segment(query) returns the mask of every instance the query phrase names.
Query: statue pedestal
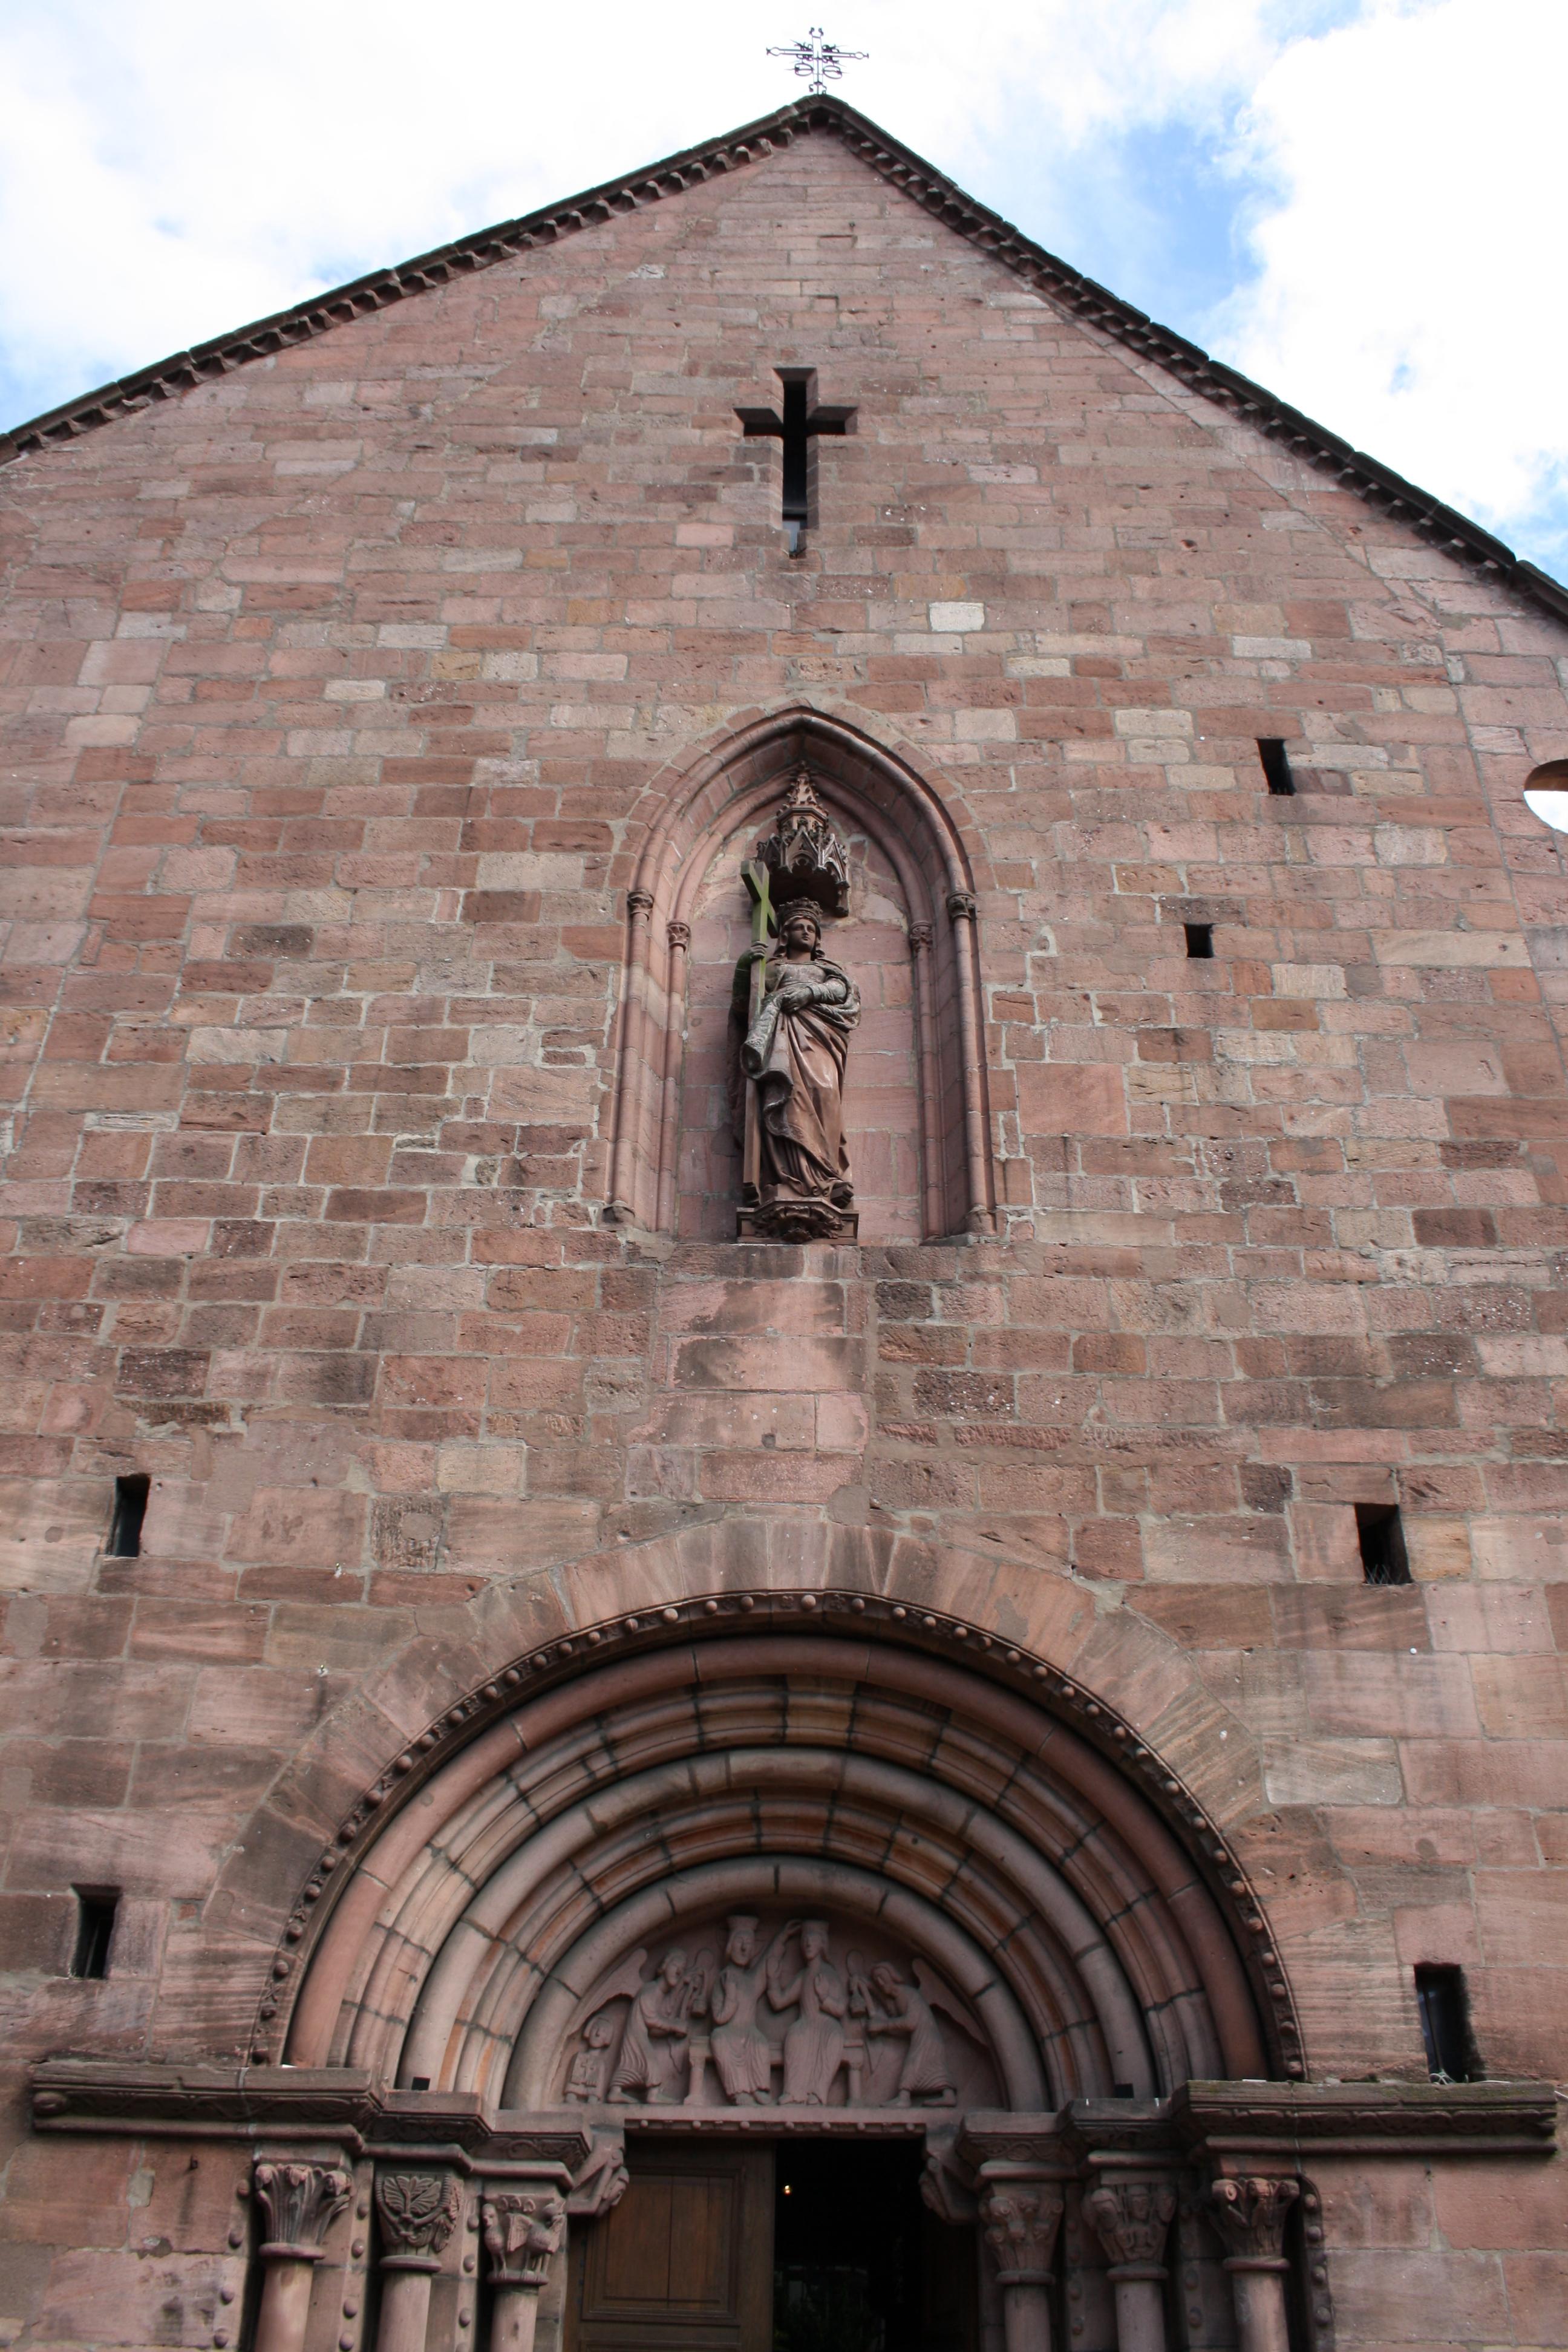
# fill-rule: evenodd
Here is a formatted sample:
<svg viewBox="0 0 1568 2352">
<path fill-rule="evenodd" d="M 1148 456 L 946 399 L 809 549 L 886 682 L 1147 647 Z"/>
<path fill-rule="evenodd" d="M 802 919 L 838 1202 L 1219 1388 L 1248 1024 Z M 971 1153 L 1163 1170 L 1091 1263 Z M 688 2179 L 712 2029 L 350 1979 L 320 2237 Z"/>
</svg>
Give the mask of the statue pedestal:
<svg viewBox="0 0 1568 2352">
<path fill-rule="evenodd" d="M 837 1210 L 823 1202 L 780 1202 L 758 1206 L 742 1206 L 736 1213 L 736 1239 L 800 1244 L 816 1242 L 856 1244 L 858 1222 L 857 1212 Z"/>
</svg>

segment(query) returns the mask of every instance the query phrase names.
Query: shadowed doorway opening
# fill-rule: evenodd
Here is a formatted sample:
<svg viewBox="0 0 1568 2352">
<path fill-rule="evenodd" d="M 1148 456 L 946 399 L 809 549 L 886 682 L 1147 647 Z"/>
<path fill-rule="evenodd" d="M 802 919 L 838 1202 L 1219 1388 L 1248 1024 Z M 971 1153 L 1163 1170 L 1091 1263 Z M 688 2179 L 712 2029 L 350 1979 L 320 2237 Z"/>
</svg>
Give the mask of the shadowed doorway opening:
<svg viewBox="0 0 1568 2352">
<path fill-rule="evenodd" d="M 574 2236 L 565 2329 L 566 2352 L 977 2352 L 979 2336 L 978 2244 L 974 2230 L 948 2226 L 927 2209 L 919 2191 L 923 2150 L 915 2145 L 794 2137 L 781 2143 L 663 2141 L 637 2137 L 627 2143 L 628 2187 L 618 2204 Z"/>
<path fill-rule="evenodd" d="M 925 2207 L 920 2193 L 921 2152 L 909 2146 L 869 2146 L 822 2139 L 793 2140 L 775 2148 L 773 2352 L 972 2352 L 977 2340 L 975 2232 L 945 2225 Z"/>
</svg>

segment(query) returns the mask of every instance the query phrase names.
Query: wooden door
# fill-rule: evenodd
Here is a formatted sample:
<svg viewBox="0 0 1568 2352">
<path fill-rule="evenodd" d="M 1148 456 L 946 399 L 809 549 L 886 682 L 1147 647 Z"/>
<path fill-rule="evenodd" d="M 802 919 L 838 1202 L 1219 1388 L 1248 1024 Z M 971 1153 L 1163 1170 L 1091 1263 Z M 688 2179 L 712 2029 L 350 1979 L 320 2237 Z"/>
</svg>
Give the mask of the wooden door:
<svg viewBox="0 0 1568 2352">
<path fill-rule="evenodd" d="M 773 2168 L 772 2147 L 640 2147 L 628 2146 L 629 2183 L 619 2203 L 600 2221 L 573 2232 L 565 2352 L 772 2352 Z"/>
</svg>

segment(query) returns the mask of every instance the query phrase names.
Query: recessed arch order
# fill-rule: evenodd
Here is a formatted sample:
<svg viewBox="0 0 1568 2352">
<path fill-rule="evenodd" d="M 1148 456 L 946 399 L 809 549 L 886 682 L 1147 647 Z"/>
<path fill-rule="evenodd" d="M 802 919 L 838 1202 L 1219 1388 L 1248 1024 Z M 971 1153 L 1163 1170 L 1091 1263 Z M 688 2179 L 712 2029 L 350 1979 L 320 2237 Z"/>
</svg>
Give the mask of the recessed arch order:
<svg viewBox="0 0 1568 2352">
<path fill-rule="evenodd" d="M 994 1231 L 996 1196 L 985 1073 L 984 1028 L 976 934 L 975 862 L 953 809 L 910 764 L 842 719 L 796 706 L 742 726 L 672 784 L 658 779 L 645 797 L 653 803 L 630 888 L 606 1220 L 668 1232 L 675 1223 L 677 1118 L 684 1039 L 689 918 L 697 893 L 721 844 L 752 823 L 763 824 L 790 770 L 805 766 L 830 813 L 874 843 L 897 876 L 908 912 L 915 1012 L 923 1235 Z"/>
</svg>

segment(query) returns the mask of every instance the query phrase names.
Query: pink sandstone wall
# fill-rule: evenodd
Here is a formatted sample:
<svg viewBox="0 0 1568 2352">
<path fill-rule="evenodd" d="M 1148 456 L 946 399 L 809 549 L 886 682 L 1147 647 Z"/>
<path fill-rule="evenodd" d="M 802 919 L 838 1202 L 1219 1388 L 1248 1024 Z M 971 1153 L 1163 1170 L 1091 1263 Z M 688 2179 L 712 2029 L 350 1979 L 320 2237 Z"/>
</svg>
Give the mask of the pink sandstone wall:
<svg viewBox="0 0 1568 2352">
<path fill-rule="evenodd" d="M 420 297 L 12 467 L 0 481 L 5 605 L 4 1067 L 13 1126 L 5 1202 L 1 1957 L 9 2079 L 45 2052 L 234 2055 L 258 1986 L 224 1978 L 223 1870 L 304 1741 L 415 1643 L 465 1655 L 488 1592 L 514 1585 L 551 1611 L 567 1564 L 706 1529 L 722 1579 L 820 1526 L 921 1538 L 1037 1613 L 1116 1706 L 1181 1750 L 1180 1684 L 1207 1708 L 1191 1748 L 1269 1912 L 1321 2075 L 1424 2074 L 1412 1966 L 1462 1963 L 1489 2074 L 1568 2077 L 1568 1470 L 1562 1008 L 1568 992 L 1568 877 L 1519 797 L 1532 763 L 1568 753 L 1568 634 L 1028 291 L 824 135 L 666 203 Z M 649 806 L 743 719 L 790 703 L 841 716 L 922 772 L 974 845 L 1002 1240 L 812 1255 L 602 1228 L 627 889 Z M 156 2148 L 81 2152 L 29 2137 L 18 2106 L 5 2127 L 5 2343 L 207 2343 L 233 2183 Z M 1361 2178 L 1320 2165 L 1342 2347 L 1568 2345 L 1568 2219 L 1556 2166 Z M 814 363 L 822 399 L 858 404 L 858 433 L 823 451 L 821 524 L 792 563 L 777 530 L 777 445 L 742 442 L 733 408 L 773 399 L 775 363 Z M 110 1980 L 68 1979 L 73 1882 L 125 1891 Z M 1415 1583 L 1363 1588 L 1352 1505 L 1402 1503 Z M 153 1474 L 143 1557 L 102 1555 L 113 1477 Z M 1282 736 L 1315 789 L 1268 798 L 1255 745 Z M 1214 921 L 1215 960 L 1184 961 L 1182 919 Z"/>
</svg>

